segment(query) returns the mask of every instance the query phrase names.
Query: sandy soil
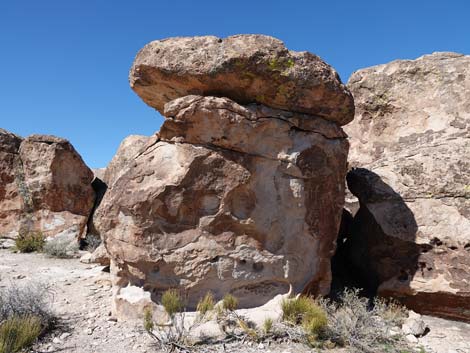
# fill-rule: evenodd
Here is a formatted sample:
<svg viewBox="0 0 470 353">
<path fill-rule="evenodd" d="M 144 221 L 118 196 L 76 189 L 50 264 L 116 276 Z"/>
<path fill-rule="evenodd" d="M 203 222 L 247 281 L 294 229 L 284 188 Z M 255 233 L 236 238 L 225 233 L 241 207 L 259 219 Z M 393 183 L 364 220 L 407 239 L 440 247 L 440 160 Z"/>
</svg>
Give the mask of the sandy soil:
<svg viewBox="0 0 470 353">
<path fill-rule="evenodd" d="M 57 259 L 49 258 L 42 254 L 19 254 L 3 249 L 0 253 L 0 287 L 6 287 L 12 282 L 26 283 L 33 281 L 46 284 L 53 289 L 53 310 L 60 319 L 60 326 L 51 334 L 44 338 L 29 351 L 34 352 L 125 353 L 159 352 L 151 339 L 144 331 L 140 323 L 127 323 L 114 321 L 110 314 L 111 285 L 109 275 L 102 266 L 81 264 L 77 259 Z M 461 323 L 427 316 L 422 317 L 430 329 L 427 335 L 417 340 L 416 347 L 423 347 L 426 353 L 470 353 L 470 324 Z M 284 344 L 261 345 L 236 343 L 225 347 L 219 345 L 200 347 L 195 351 L 202 352 L 232 352 L 294 353 L 313 352 L 302 345 Z"/>
</svg>

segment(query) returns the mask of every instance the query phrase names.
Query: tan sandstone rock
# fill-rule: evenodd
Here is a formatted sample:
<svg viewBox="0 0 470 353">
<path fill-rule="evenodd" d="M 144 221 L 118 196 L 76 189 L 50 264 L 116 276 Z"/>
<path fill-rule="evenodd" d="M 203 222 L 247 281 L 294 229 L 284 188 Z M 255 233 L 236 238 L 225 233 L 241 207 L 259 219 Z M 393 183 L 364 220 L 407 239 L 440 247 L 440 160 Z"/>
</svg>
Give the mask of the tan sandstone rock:
<svg viewBox="0 0 470 353">
<path fill-rule="evenodd" d="M 46 236 L 71 235 L 76 237 L 84 235 L 88 218 L 92 209 L 95 196 L 91 183 L 93 178 L 93 174 L 69 142 L 63 139 L 52 136 L 40 135 L 33 135 L 23 140 L 3 130 L 0 134 L 0 162 L 2 166 L 2 185 L 0 195 L 0 235 L 15 238 L 19 232 L 40 231 Z"/>
<path fill-rule="evenodd" d="M 276 108 L 320 116 L 328 120 L 334 121 L 342 125 L 350 122 L 354 114 L 354 103 L 349 92 L 341 82 L 336 71 L 317 56 L 308 52 L 299 52 L 289 51 L 279 39 L 263 35 L 236 35 L 223 39 L 212 36 L 192 37 L 180 37 L 154 41 L 148 44 L 138 53 L 130 72 L 130 84 L 134 91 L 149 105 L 163 113 L 164 105 L 174 99 L 193 94 L 198 95 L 228 97 L 239 103 L 244 104 L 255 102 Z"/>
<path fill-rule="evenodd" d="M 470 153 L 470 57 L 454 53 L 436 53 L 413 60 L 395 61 L 391 63 L 361 70 L 353 74 L 348 83 L 356 103 L 356 117 L 354 122 L 344 129 L 350 136 L 352 165 L 360 168 L 348 173 L 348 186 L 359 199 L 361 206 L 354 220 L 355 231 L 352 252 L 355 262 L 378 288 L 380 294 L 398 298 L 416 311 L 461 319 L 470 320 L 470 162 L 468 157 Z"/>
<path fill-rule="evenodd" d="M 179 288 L 185 295 L 189 309 L 194 308 L 198 300 L 210 290 L 218 300 L 229 292 L 239 298 L 242 308 L 263 305 L 277 295 L 287 293 L 291 284 L 295 293 L 304 291 L 316 294 L 328 294 L 331 280 L 330 259 L 334 252 L 344 198 L 344 181 L 347 165 L 348 142 L 339 124 L 317 116 L 271 108 L 258 104 L 243 105 L 227 97 L 183 95 L 167 102 L 163 110 L 166 119 L 160 131 L 127 164 L 106 194 L 95 216 L 99 218 L 99 230 L 111 258 L 115 289 L 115 302 L 124 288 L 138 287 L 151 294 L 152 300 L 157 301 L 166 289 Z M 253 36 L 237 38 L 247 40 L 241 47 L 253 46 Z M 188 80 L 184 91 L 191 91 L 195 82 Z M 308 77 L 322 75 L 318 72 L 305 72 Z M 169 81 L 177 72 L 166 75 Z M 186 64 L 180 61 L 182 73 Z M 169 55 L 176 49 L 168 47 Z M 126 313 L 114 313 L 120 318 Z M 262 40 L 259 51 L 265 48 Z M 162 48 L 159 55 L 166 55 Z M 134 69 L 140 60 L 138 55 Z M 236 80 L 230 83 L 236 87 Z"/>
<path fill-rule="evenodd" d="M 126 166 L 140 150 L 145 144 L 149 138 L 148 136 L 136 135 L 130 135 L 123 140 L 120 145 L 115 155 L 104 171 L 104 174 L 102 180 L 106 183 L 108 188 L 111 188 L 116 180 L 118 179 L 122 171 L 124 170 Z"/>
</svg>

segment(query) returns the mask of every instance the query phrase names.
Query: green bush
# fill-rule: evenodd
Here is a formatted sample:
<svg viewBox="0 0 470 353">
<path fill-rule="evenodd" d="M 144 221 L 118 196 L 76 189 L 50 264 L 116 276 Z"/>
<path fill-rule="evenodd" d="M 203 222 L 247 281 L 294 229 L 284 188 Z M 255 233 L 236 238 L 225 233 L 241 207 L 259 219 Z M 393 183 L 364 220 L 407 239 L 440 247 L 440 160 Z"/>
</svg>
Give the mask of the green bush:
<svg viewBox="0 0 470 353">
<path fill-rule="evenodd" d="M 41 319 L 35 316 L 28 315 L 26 316 L 13 316 L 4 321 L 0 325 L 0 353 L 12 353 L 17 352 L 31 345 L 39 336 L 42 330 Z"/>
<path fill-rule="evenodd" d="M 164 308 L 167 313 L 170 317 L 172 317 L 177 313 L 182 311 L 184 307 L 183 301 L 180 295 L 176 289 L 170 289 L 166 291 L 163 294 L 161 301 Z"/>
<path fill-rule="evenodd" d="M 228 293 L 224 296 L 223 301 L 223 309 L 230 311 L 233 311 L 237 309 L 238 305 L 238 299 L 234 296 Z"/>
<path fill-rule="evenodd" d="M 15 241 L 16 249 L 23 253 L 39 252 L 43 250 L 43 247 L 45 242 L 45 238 L 41 232 L 24 232 L 19 234 Z"/>
<path fill-rule="evenodd" d="M 215 305 L 214 300 L 212 293 L 208 292 L 204 297 L 200 299 L 197 305 L 197 311 L 203 316 L 207 314 L 208 312 L 213 310 Z"/>
</svg>

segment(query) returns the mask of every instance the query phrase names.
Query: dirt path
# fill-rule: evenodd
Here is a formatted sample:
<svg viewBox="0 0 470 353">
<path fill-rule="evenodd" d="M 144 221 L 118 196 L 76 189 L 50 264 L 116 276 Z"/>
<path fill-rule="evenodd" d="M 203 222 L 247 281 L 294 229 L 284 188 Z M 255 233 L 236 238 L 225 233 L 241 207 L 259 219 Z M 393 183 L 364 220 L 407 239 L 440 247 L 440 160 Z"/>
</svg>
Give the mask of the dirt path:
<svg viewBox="0 0 470 353">
<path fill-rule="evenodd" d="M 34 347 L 30 352 L 113 353 L 159 353 L 152 341 L 144 332 L 140 323 L 125 323 L 113 321 L 110 315 L 111 285 L 109 273 L 103 271 L 103 266 L 82 264 L 76 259 L 59 259 L 49 258 L 42 254 L 17 254 L 7 250 L 0 250 L 0 287 L 5 287 L 14 282 L 24 284 L 33 281 L 48 285 L 53 291 L 53 310 L 61 321 L 60 327 Z M 426 353 L 470 353 L 470 324 L 423 316 L 424 320 L 430 329 L 429 333 L 418 340 L 415 347 L 423 347 Z M 237 344 L 224 347 L 220 345 L 201 347 L 197 352 L 282 353 L 303 353 L 312 351 L 303 346 L 290 344 L 280 345 Z M 330 349 L 330 353 L 338 352 Z"/>
</svg>

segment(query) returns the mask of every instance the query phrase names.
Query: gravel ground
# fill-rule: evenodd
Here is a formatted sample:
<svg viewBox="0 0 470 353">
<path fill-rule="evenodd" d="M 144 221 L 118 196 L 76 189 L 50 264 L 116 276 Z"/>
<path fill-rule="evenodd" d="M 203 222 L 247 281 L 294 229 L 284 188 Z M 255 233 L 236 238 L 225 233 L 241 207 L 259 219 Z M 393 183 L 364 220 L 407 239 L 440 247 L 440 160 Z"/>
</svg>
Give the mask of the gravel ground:
<svg viewBox="0 0 470 353">
<path fill-rule="evenodd" d="M 154 345 L 152 339 L 144 332 L 140 323 L 115 322 L 110 315 L 111 284 L 109 275 L 101 266 L 81 264 L 77 259 L 57 259 L 49 258 L 42 254 L 19 254 L 3 249 L 0 253 L 0 287 L 5 287 L 14 281 L 24 285 L 31 281 L 47 284 L 53 291 L 53 310 L 60 319 L 59 327 L 33 347 L 30 352 L 122 353 L 155 353 L 160 352 Z M 417 340 L 416 347 L 423 347 L 426 353 L 470 353 L 470 324 L 461 323 L 427 316 L 422 317 L 431 330 L 427 335 Z M 203 346 L 193 350 L 197 352 L 270 353 L 304 353 L 317 351 L 299 344 L 252 344 L 238 342 L 234 344 Z M 349 352 L 345 349 L 340 350 L 327 350 L 329 353 Z"/>
</svg>

